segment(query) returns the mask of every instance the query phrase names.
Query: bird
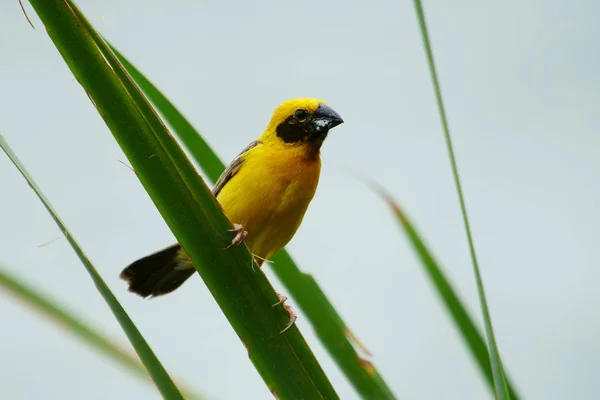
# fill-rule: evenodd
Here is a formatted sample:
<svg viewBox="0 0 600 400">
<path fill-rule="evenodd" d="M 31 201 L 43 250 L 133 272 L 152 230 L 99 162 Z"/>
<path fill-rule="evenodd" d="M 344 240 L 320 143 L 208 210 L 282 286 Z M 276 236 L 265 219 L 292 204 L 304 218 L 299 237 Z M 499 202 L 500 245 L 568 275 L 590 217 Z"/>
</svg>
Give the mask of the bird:
<svg viewBox="0 0 600 400">
<path fill-rule="evenodd" d="M 320 150 L 331 129 L 343 123 L 343 119 L 324 100 L 312 98 L 297 98 L 285 101 L 276 108 L 264 132 L 247 146 L 229 165 L 216 182 L 212 192 L 233 225 L 235 236 L 227 248 L 245 243 L 259 266 L 290 242 L 298 229 L 317 189 L 321 168 Z M 175 244 L 133 262 L 121 272 L 120 277 L 128 283 L 128 290 L 143 297 L 155 297 L 171 293 L 182 285 L 196 271 L 188 255 L 179 244 Z M 282 332 L 290 328 L 296 318 L 290 307 L 284 306 L 290 315 L 290 323 Z M 273 306 L 285 303 L 286 297 L 279 294 L 279 302 Z"/>
</svg>

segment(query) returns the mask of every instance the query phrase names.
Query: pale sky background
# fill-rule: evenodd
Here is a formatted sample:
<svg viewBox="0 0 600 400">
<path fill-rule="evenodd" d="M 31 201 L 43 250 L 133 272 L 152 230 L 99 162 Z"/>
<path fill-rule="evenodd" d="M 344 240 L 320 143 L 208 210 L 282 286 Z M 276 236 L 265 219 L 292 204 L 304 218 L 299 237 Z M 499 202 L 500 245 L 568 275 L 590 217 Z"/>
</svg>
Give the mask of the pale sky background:
<svg viewBox="0 0 600 400">
<path fill-rule="evenodd" d="M 373 361 L 400 399 L 480 400 L 492 397 L 415 256 L 386 206 L 355 177 L 357 173 L 375 178 L 402 203 L 479 322 L 480 312 L 460 214 L 412 1 L 234 1 L 79 0 L 79 6 L 94 25 L 175 102 L 224 160 L 228 161 L 264 130 L 274 106 L 291 97 L 321 97 L 340 113 L 347 123 L 332 131 L 323 148 L 323 169 L 319 190 L 299 231 L 289 248 L 303 270 L 313 273 L 348 324 L 374 354 Z M 598 229 L 600 222 L 600 134 L 597 123 L 600 106 L 600 53 L 598 49 L 600 4 L 596 1 L 431 1 L 425 7 L 498 343 L 508 372 L 525 399 L 596 399 L 600 390 L 600 316 Z M 198 276 L 172 295 L 148 302 L 128 293 L 118 274 L 129 262 L 172 243 L 174 238 L 136 178 L 119 160 L 127 160 L 56 50 L 32 9 L 26 4 L 37 30 L 30 29 L 15 0 L 0 4 L 0 128 L 172 375 L 217 399 L 268 399 L 272 397 L 248 359 L 246 352 Z M 4 294 L 0 293 L 0 396 L 4 399 L 159 399 L 158 392 Z M 38 246 L 61 235 L 30 189 L 4 156 L 0 156 L 0 263 L 122 343 L 126 338 L 65 239 L 43 247 Z M 359 398 L 314 335 L 302 313 L 297 322 L 343 400 Z M 285 290 L 267 269 L 275 287 Z"/>
</svg>

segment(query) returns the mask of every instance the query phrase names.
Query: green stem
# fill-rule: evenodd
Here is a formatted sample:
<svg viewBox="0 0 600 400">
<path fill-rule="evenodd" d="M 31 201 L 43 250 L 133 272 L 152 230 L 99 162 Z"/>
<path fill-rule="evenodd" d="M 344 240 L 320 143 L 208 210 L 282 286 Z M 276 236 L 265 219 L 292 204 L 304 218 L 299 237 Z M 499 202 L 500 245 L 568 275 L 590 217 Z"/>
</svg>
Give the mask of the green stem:
<svg viewBox="0 0 600 400">
<path fill-rule="evenodd" d="M 458 195 L 469 247 L 471 259 L 478 289 L 481 309 L 484 317 L 485 324 L 485 330 L 489 348 L 492 369 L 494 377 L 495 392 L 498 399 L 509 399 L 510 395 L 507 387 L 503 369 L 492 325 L 481 275 L 474 245 L 469 221 L 462 188 L 452 143 L 440 86 L 429 37 L 422 4 L 420 0 L 414 0 L 414 4 L 418 20 L 428 62 L 430 73 L 434 88 L 438 109 L 440 116 L 444 134 L 446 145 L 450 160 L 453 177 Z"/>
</svg>

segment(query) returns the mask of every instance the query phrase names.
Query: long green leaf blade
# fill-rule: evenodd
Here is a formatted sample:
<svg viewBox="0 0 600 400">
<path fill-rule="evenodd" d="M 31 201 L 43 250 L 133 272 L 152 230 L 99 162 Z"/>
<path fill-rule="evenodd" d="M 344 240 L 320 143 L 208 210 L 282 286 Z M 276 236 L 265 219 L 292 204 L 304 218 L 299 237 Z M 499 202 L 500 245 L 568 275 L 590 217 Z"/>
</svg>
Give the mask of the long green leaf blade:
<svg viewBox="0 0 600 400">
<path fill-rule="evenodd" d="M 7 269 L 0 267 L 0 288 L 25 304 L 37 311 L 43 316 L 63 327 L 70 333 L 109 358 L 124 367 L 135 375 L 148 381 L 150 377 L 147 371 L 136 357 L 107 337 L 101 334 L 98 329 L 92 328 L 49 296 L 18 278 Z M 199 400 L 203 397 L 193 393 L 188 390 L 184 390 L 185 399 L 195 399 Z"/>
<path fill-rule="evenodd" d="M 414 0 L 414 4 L 433 84 L 447 148 L 451 164 L 452 171 L 459 200 L 467 237 L 481 306 L 491 362 L 491 366 L 494 380 L 496 398 L 500 400 L 510 399 L 510 395 L 503 368 L 500 355 L 496 341 L 479 266 L 473 241 L 461 184 L 454 153 L 440 87 L 429 37 L 422 4 L 420 0 Z"/>
<path fill-rule="evenodd" d="M 208 144 L 191 124 L 161 92 L 133 65 L 113 46 L 109 45 L 129 74 L 173 129 L 176 134 L 187 148 L 191 150 L 192 155 L 201 166 L 203 170 L 213 183 L 216 181 L 225 168 L 224 164 L 212 150 Z"/>
<path fill-rule="evenodd" d="M 357 341 L 313 277 L 301 271 L 287 252 L 283 250 L 273 257 L 275 273 L 304 312 L 313 326 L 319 338 L 358 392 L 366 399 L 395 399 L 394 395 L 373 365 L 360 357 L 350 340 Z M 201 168 L 214 183 L 225 168 L 224 164 L 192 125 L 177 109 L 166 96 L 159 91 L 133 64 L 113 47 L 111 47 L 125 68 L 177 134 Z"/>
<path fill-rule="evenodd" d="M 54 220 L 85 267 L 100 293 L 108 305 L 129 339 L 140 359 L 151 376 L 162 395 L 166 399 L 183 399 L 183 397 L 160 362 L 118 301 L 68 230 L 58 215 L 22 164 L 0 134 L 0 145 L 11 161 L 23 176 Z"/>
<path fill-rule="evenodd" d="M 3 267 L 0 271 L 0 288 L 9 293 L 24 303 L 31 306 L 38 311 L 44 316 L 64 327 L 71 333 L 80 338 L 99 351 L 111 358 L 137 375 L 147 378 L 148 374 L 137 358 L 129 354 L 125 349 L 121 348 L 107 338 L 97 333 L 97 331 L 81 321 L 46 295 L 35 289 L 12 274 Z"/>
<path fill-rule="evenodd" d="M 493 393 L 495 388 L 488 350 L 483 336 L 461 300 L 440 266 L 406 215 L 395 200 L 383 189 L 375 185 L 371 185 L 388 204 L 418 255 L 422 265 L 435 287 L 441 299 L 474 359 Z M 511 384 L 507 381 L 512 400 L 518 400 L 518 396 Z"/>
<path fill-rule="evenodd" d="M 179 242 L 187 253 L 220 307 L 249 352 L 249 357 L 271 391 L 278 397 L 288 399 L 314 398 L 337 399 L 337 395 L 296 326 L 281 334 L 290 318 L 282 307 L 272 307 L 278 297 L 260 269 L 254 267 L 252 258 L 246 246 L 237 246 L 226 250 L 225 246 L 232 239 L 227 231 L 231 226 L 215 199 L 151 106 L 103 40 L 70 0 L 30 0 L 45 25 L 51 38 L 71 70 L 86 91 L 129 160 L 142 184 Z"/>
</svg>

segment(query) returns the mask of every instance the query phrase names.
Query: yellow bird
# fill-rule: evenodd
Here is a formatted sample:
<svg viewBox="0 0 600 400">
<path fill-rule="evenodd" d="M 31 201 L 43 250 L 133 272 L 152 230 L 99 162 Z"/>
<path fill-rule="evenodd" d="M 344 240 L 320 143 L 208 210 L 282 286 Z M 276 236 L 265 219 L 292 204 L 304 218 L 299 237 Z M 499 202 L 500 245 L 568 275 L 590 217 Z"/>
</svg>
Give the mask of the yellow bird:
<svg viewBox="0 0 600 400">
<path fill-rule="evenodd" d="M 342 118 L 321 99 L 300 98 L 287 101 L 277 107 L 264 133 L 244 149 L 231 163 L 218 180 L 213 190 L 226 215 L 234 224 L 236 235 L 229 247 L 244 241 L 259 265 L 286 245 L 294 236 L 315 193 L 321 169 L 320 148 L 330 129 L 342 123 Z M 120 277 L 129 283 L 129 290 L 143 297 L 164 295 L 173 291 L 194 274 L 195 270 L 188 256 L 178 243 L 167 248 L 136 261 L 123 270 Z M 291 316 L 290 327 L 296 317 L 288 308 Z M 280 295 L 280 304 L 286 299 Z"/>
</svg>

